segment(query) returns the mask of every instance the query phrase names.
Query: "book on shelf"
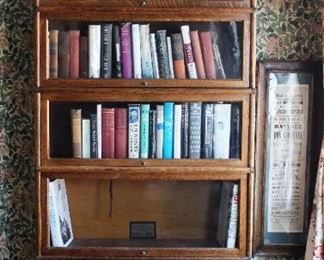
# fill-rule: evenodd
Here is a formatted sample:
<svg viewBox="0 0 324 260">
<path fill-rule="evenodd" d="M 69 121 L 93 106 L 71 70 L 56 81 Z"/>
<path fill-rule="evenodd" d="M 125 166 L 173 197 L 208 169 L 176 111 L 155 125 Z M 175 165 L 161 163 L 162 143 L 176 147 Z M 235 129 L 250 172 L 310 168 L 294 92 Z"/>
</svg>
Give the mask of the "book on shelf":
<svg viewBox="0 0 324 260">
<path fill-rule="evenodd" d="M 132 49 L 131 27 L 131 23 L 127 22 L 128 23 L 122 23 L 120 29 L 121 48 L 122 72 L 122 77 L 125 79 L 131 79 L 133 78 L 133 74 Z"/>
<path fill-rule="evenodd" d="M 150 104 L 141 104 L 140 109 L 141 109 L 140 124 L 140 158 L 146 159 L 148 158 L 149 150 L 149 118 L 150 108 Z"/>
<path fill-rule="evenodd" d="M 219 37 L 220 37 L 217 32 L 216 28 L 213 28 L 213 29 L 211 32 L 212 47 L 214 60 L 216 71 L 216 78 L 221 79 L 226 79 L 226 74 L 224 68 L 223 62 L 220 51 L 219 46 Z"/>
<path fill-rule="evenodd" d="M 81 121 L 82 117 L 82 113 L 81 109 L 71 109 L 70 113 L 71 115 L 71 124 L 72 136 L 73 158 L 81 158 L 82 156 L 82 125 Z"/>
<path fill-rule="evenodd" d="M 121 58 L 121 48 L 120 33 L 120 29 L 119 25 L 113 25 L 113 65 L 113 69 L 114 77 L 118 78 L 122 78 Z"/>
<path fill-rule="evenodd" d="M 97 115 L 95 114 L 90 114 L 90 157 L 93 158 L 98 158 L 98 152 L 97 133 Z"/>
<path fill-rule="evenodd" d="M 115 111 L 115 121 L 116 119 L 115 128 L 116 126 L 115 134 L 115 138 L 116 148 L 115 146 L 116 152 L 116 158 L 124 159 L 127 158 L 127 109 L 125 108 L 116 108 Z"/>
<path fill-rule="evenodd" d="M 160 78 L 159 73 L 159 66 L 157 52 L 156 44 L 155 33 L 150 33 L 150 46 L 152 62 L 153 78 L 158 79 Z"/>
<path fill-rule="evenodd" d="M 198 30 L 192 30 L 194 31 L 190 31 L 190 36 L 192 44 L 192 48 L 194 57 L 195 65 L 196 63 L 197 74 L 199 79 L 205 79 L 206 77 L 205 68 L 203 59 L 201 46 L 198 33 Z"/>
<path fill-rule="evenodd" d="M 231 123 L 230 144 L 230 158 L 234 158 L 239 159 L 241 156 L 241 107 L 240 103 L 232 103 L 231 108 Z"/>
<path fill-rule="evenodd" d="M 166 30 L 158 30 L 156 33 L 156 40 L 157 52 L 159 68 L 159 74 L 160 78 L 170 79 L 170 70 L 168 58 L 168 54 Z"/>
<path fill-rule="evenodd" d="M 156 157 L 157 142 L 156 137 L 156 126 L 157 114 L 156 110 L 150 110 L 149 115 L 149 158 L 155 159 Z"/>
<path fill-rule="evenodd" d="M 71 221 L 69 206 L 67 196 L 65 181 L 64 179 L 57 179 L 53 181 L 50 181 L 48 185 L 49 223 L 50 232 L 51 240 L 51 245 L 54 247 L 66 247 L 70 245 L 74 238 Z"/>
<path fill-rule="evenodd" d="M 88 71 L 89 73 L 88 66 L 88 56 L 89 58 L 88 49 L 88 37 L 86 36 L 81 36 L 80 39 L 80 50 L 79 59 L 80 57 L 79 66 L 80 66 L 79 70 L 80 78 L 88 78 Z"/>
<path fill-rule="evenodd" d="M 115 158 L 115 108 L 102 108 L 102 157 L 105 158 Z"/>
<path fill-rule="evenodd" d="M 66 31 L 61 31 L 59 32 L 58 43 L 58 77 L 61 78 L 69 78 L 70 74 L 70 32 Z"/>
<path fill-rule="evenodd" d="M 214 104 L 214 131 L 213 154 L 213 158 L 216 159 L 229 159 L 230 144 L 231 122 L 231 104 Z"/>
<path fill-rule="evenodd" d="M 97 118 L 96 116 L 97 128 L 97 158 L 100 159 L 102 158 L 102 104 L 97 104 L 96 106 Z"/>
<path fill-rule="evenodd" d="M 140 112 L 141 114 L 140 108 L 140 104 L 129 104 L 128 107 L 128 158 L 132 159 L 136 159 L 140 158 Z"/>
<path fill-rule="evenodd" d="M 181 154 L 182 158 L 189 158 L 189 103 L 187 102 L 183 103 L 182 104 L 182 111 L 181 116 L 182 114 L 181 123 Z"/>
<path fill-rule="evenodd" d="M 101 66 L 101 25 L 89 25 L 88 30 L 88 36 L 89 44 L 88 42 L 89 64 L 89 78 L 100 78 Z"/>
<path fill-rule="evenodd" d="M 227 238 L 227 243 L 226 247 L 229 248 L 235 248 L 236 244 L 237 233 L 239 213 L 239 186 L 236 184 L 234 184 L 233 189 L 231 200 L 230 212 L 229 217 L 229 224 Z"/>
<path fill-rule="evenodd" d="M 112 24 L 102 24 L 101 27 L 101 62 L 100 69 L 101 67 L 101 72 L 100 74 L 101 78 L 111 78 L 112 76 Z"/>
<path fill-rule="evenodd" d="M 185 61 L 187 68 L 188 74 L 190 79 L 196 79 L 198 78 L 196 66 L 194 58 L 190 35 L 190 30 L 188 25 L 184 25 L 182 26 L 181 27 L 181 33 L 183 41 L 183 45 Z"/>
<path fill-rule="evenodd" d="M 80 49 L 80 31 L 78 30 L 71 30 L 70 33 L 70 64 L 69 73 L 70 73 L 69 77 L 72 78 L 79 78 L 79 69 Z"/>
<path fill-rule="evenodd" d="M 214 124 L 214 106 L 215 105 L 206 103 L 204 104 L 203 105 L 203 110 L 202 115 L 203 125 L 202 130 L 203 128 L 202 137 L 202 158 L 211 159 L 213 156 L 213 144 Z"/>
<path fill-rule="evenodd" d="M 181 159 L 181 129 L 182 111 L 182 105 L 180 104 L 175 104 L 174 107 L 174 119 L 173 136 L 174 134 L 173 141 L 173 158 L 176 159 Z"/>
<path fill-rule="evenodd" d="M 192 159 L 197 159 L 201 158 L 201 129 L 202 109 L 202 103 L 200 102 L 193 102 L 189 103 L 189 158 Z"/>
<path fill-rule="evenodd" d="M 172 102 L 165 102 L 164 105 L 164 112 L 163 116 L 164 118 L 163 137 L 163 159 L 172 159 L 173 155 L 173 128 L 174 108 L 174 103 Z"/>
<path fill-rule="evenodd" d="M 172 48 L 171 43 L 171 39 L 168 35 L 167 39 L 167 43 L 168 55 L 168 59 L 170 71 L 170 78 L 173 79 L 175 78 L 174 71 L 173 63 Z"/>
<path fill-rule="evenodd" d="M 183 42 L 182 38 L 181 33 L 175 33 L 171 35 L 171 44 L 172 50 L 173 62 L 175 78 L 178 79 L 184 79 L 186 78 L 185 65 L 183 47 Z"/>
<path fill-rule="evenodd" d="M 152 52 L 150 45 L 150 25 L 148 24 L 142 24 L 144 25 L 140 25 L 140 38 L 141 48 L 139 53 L 140 55 L 141 64 L 142 68 L 142 78 L 145 79 L 152 79 L 153 77 L 153 73 Z"/>
<path fill-rule="evenodd" d="M 88 159 L 91 157 L 90 153 L 91 155 L 90 149 L 91 151 L 90 144 L 91 137 L 90 128 L 90 119 L 82 118 L 82 158 L 84 159 Z"/>
<path fill-rule="evenodd" d="M 204 64 L 205 66 L 206 78 L 209 79 L 216 79 L 216 73 L 215 62 L 214 57 L 212 44 L 211 39 L 211 32 L 209 31 L 201 31 L 200 33 L 199 31 L 199 36 L 201 44 L 201 49 L 203 57 Z"/>
<path fill-rule="evenodd" d="M 58 48 L 58 44 L 59 30 L 50 30 L 49 33 L 49 57 L 50 55 L 49 64 L 49 77 L 52 78 L 58 78 L 58 57 L 59 53 Z"/>
<path fill-rule="evenodd" d="M 164 139 L 163 141 L 164 135 L 164 106 L 162 105 L 157 105 L 156 108 L 157 113 L 156 126 L 156 142 L 157 150 L 156 155 L 157 159 L 162 159 L 163 157 L 163 147 Z"/>
<path fill-rule="evenodd" d="M 142 73 L 141 54 L 142 48 L 141 44 L 140 25 L 138 24 L 132 24 L 131 27 L 132 31 L 131 35 L 132 39 L 132 43 L 133 65 L 133 78 L 136 79 L 141 79 L 142 77 Z"/>
</svg>

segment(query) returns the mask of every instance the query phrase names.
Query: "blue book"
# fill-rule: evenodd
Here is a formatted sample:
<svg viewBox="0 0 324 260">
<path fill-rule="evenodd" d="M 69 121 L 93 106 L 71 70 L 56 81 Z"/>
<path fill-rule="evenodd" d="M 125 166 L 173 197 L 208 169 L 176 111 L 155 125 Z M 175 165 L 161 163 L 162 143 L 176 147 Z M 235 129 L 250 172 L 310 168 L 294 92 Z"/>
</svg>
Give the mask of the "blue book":
<svg viewBox="0 0 324 260">
<path fill-rule="evenodd" d="M 164 128 L 163 147 L 163 158 L 166 159 L 172 159 L 173 153 L 173 127 L 174 107 L 174 103 L 172 102 L 165 102 L 164 105 Z"/>
<path fill-rule="evenodd" d="M 141 104 L 141 112 L 140 121 L 141 119 L 140 128 L 140 146 L 141 144 L 140 151 L 140 157 L 144 159 L 148 158 L 149 146 L 149 117 L 150 105 L 148 104 Z"/>
</svg>

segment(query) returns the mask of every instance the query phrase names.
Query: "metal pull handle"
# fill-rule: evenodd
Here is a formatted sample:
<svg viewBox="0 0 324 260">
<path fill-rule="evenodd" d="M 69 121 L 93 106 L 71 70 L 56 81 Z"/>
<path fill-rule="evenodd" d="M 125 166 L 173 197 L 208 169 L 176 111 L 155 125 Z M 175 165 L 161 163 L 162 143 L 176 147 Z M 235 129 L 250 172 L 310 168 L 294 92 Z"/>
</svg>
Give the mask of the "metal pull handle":
<svg viewBox="0 0 324 260">
<path fill-rule="evenodd" d="M 141 2 L 141 6 L 144 7 L 147 5 L 147 1 L 146 0 L 142 0 Z"/>
</svg>

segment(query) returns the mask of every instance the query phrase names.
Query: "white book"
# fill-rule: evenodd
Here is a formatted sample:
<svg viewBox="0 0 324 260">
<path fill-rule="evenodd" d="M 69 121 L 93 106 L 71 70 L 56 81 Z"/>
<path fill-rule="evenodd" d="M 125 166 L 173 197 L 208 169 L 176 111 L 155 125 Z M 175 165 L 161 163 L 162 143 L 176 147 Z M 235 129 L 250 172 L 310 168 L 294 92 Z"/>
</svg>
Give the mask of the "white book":
<svg viewBox="0 0 324 260">
<path fill-rule="evenodd" d="M 134 78 L 137 79 L 141 79 L 142 77 L 141 58 L 141 48 L 140 29 L 140 25 L 138 24 L 132 24 L 132 38 L 133 60 L 133 64 Z"/>
<path fill-rule="evenodd" d="M 57 179 L 49 183 L 48 190 L 49 216 L 50 233 L 53 247 L 67 247 L 73 240 L 73 234 L 71 221 L 69 208 L 66 190 L 65 181 L 64 179 Z"/>
<path fill-rule="evenodd" d="M 227 248 L 235 248 L 236 242 L 237 233 L 238 217 L 239 197 L 239 191 L 238 186 L 236 183 L 233 188 L 233 192 L 231 200 L 230 216 L 229 223 L 228 235 L 227 242 Z"/>
<path fill-rule="evenodd" d="M 172 52 L 171 37 L 167 37 L 167 41 L 168 53 L 169 60 L 170 74 L 170 78 L 173 79 L 175 78 L 174 69 L 173 61 Z"/>
<path fill-rule="evenodd" d="M 156 34 L 152 33 L 150 35 L 150 47 L 152 60 L 153 74 L 153 78 L 159 79 L 159 69 L 157 53 L 156 42 L 155 35 Z"/>
<path fill-rule="evenodd" d="M 180 159 L 181 157 L 181 128 L 182 110 L 182 105 L 180 104 L 176 104 L 174 107 L 174 135 L 173 142 L 174 140 L 173 149 L 173 158 L 176 159 Z"/>
<path fill-rule="evenodd" d="M 153 77 L 153 68 L 151 52 L 150 45 L 150 25 L 148 24 L 142 24 L 144 25 L 140 25 L 140 30 L 141 50 L 141 55 L 142 71 L 142 75 L 144 79 L 152 79 Z"/>
<path fill-rule="evenodd" d="M 193 51 L 191 43 L 190 32 L 189 26 L 187 25 L 183 25 L 185 26 L 181 26 L 181 33 L 183 40 L 183 44 L 185 60 L 186 63 L 189 76 L 190 79 L 198 79 L 198 76 L 196 66 L 194 59 Z"/>
<path fill-rule="evenodd" d="M 97 137 L 97 146 L 98 158 L 101 159 L 102 157 L 102 104 L 97 104 Z"/>
<path fill-rule="evenodd" d="M 157 112 L 156 129 L 157 150 L 157 159 L 162 159 L 163 157 L 163 138 L 164 132 L 163 134 L 164 122 L 164 106 L 162 105 L 157 105 L 156 108 Z"/>
<path fill-rule="evenodd" d="M 89 78 L 100 78 L 100 71 L 101 51 L 101 25 L 89 25 L 89 30 L 88 34 L 89 42 Z"/>
<path fill-rule="evenodd" d="M 128 158 L 133 159 L 138 159 L 140 156 L 140 105 L 138 104 L 129 104 L 128 107 Z"/>
<path fill-rule="evenodd" d="M 90 119 L 82 119 L 82 158 L 89 159 L 90 157 L 90 123 Z"/>
<path fill-rule="evenodd" d="M 214 126 L 213 149 L 213 158 L 216 159 L 229 159 L 230 143 L 231 120 L 231 104 L 215 104 L 214 107 Z"/>
</svg>

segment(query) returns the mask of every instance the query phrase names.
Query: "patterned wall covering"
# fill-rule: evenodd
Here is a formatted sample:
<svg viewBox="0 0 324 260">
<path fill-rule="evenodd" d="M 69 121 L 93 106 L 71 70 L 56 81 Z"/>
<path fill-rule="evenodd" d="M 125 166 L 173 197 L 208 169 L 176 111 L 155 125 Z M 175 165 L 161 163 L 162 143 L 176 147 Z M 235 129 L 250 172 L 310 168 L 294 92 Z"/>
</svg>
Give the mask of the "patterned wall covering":
<svg viewBox="0 0 324 260">
<path fill-rule="evenodd" d="M 35 194 L 33 156 L 33 106 L 32 95 L 34 88 L 32 75 L 33 71 L 33 40 L 32 36 L 33 26 L 32 11 L 33 13 L 32 0 L 0 0 L 0 259 L 33 259 L 35 255 Z M 318 59 L 320 55 L 320 46 L 319 35 L 320 27 L 319 0 L 258 0 L 258 35 L 257 39 L 258 59 L 307 59 L 312 56 Z"/>
</svg>

